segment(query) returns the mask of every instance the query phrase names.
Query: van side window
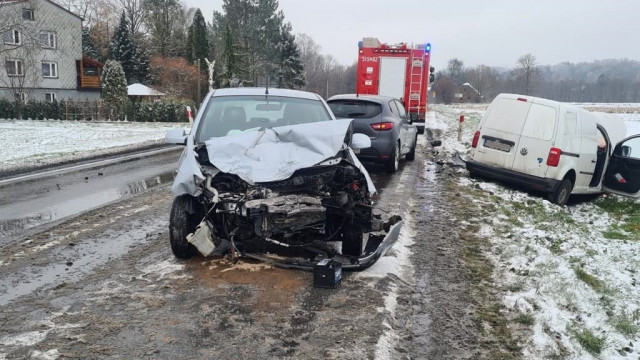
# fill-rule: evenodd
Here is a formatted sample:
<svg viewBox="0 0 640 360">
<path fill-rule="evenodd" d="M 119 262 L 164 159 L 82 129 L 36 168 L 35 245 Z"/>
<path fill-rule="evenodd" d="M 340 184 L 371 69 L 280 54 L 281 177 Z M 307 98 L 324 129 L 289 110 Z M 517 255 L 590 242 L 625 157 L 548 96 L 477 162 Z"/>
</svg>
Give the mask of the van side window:
<svg viewBox="0 0 640 360">
<path fill-rule="evenodd" d="M 532 104 L 529 112 L 522 132 L 522 136 L 543 140 L 551 140 L 555 129 L 557 112 L 554 108 L 538 104 Z"/>
<path fill-rule="evenodd" d="M 575 135 L 578 133 L 577 128 L 577 113 L 575 112 L 567 111 L 564 115 L 564 134 L 567 135 Z"/>
</svg>

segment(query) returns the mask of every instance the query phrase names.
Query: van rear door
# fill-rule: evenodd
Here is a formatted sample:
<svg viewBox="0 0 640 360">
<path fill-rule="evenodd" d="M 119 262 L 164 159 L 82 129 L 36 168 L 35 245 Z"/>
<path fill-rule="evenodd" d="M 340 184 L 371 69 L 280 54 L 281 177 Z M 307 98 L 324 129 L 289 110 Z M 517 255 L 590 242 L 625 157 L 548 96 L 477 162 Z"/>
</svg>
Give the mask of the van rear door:
<svg viewBox="0 0 640 360">
<path fill-rule="evenodd" d="M 496 98 L 492 103 L 488 111 L 480 129 L 480 136 L 477 147 L 473 153 L 472 159 L 478 162 L 506 169 L 511 169 L 518 149 L 518 144 L 525 120 L 532 104 L 527 98 L 520 98 L 508 95 Z"/>
<path fill-rule="evenodd" d="M 553 107 L 537 103 L 533 103 L 531 106 L 522 130 L 522 134 L 518 143 L 517 148 L 514 154 L 514 160 L 512 170 L 539 177 L 545 177 L 547 172 L 548 166 L 546 162 L 550 150 L 553 146 L 553 142 L 557 121 L 557 110 Z"/>
<path fill-rule="evenodd" d="M 640 197 L 640 135 L 634 135 L 623 140 L 616 145 L 608 163 L 603 182 L 603 188 L 608 191 L 622 195 L 634 197 Z"/>
</svg>

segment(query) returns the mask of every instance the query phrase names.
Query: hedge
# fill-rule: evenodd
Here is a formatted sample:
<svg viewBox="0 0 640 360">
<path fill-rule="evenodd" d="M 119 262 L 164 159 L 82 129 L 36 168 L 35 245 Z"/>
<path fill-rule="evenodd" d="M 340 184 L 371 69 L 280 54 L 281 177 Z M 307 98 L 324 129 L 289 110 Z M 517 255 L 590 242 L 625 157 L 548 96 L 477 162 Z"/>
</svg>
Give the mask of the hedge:
<svg viewBox="0 0 640 360">
<path fill-rule="evenodd" d="M 0 119 L 24 119 L 41 120 L 45 119 L 62 120 L 124 120 L 124 114 L 128 121 L 157 122 L 189 122 L 186 113 L 186 106 L 190 106 L 195 110 L 195 104 L 189 100 L 170 98 L 164 98 L 158 101 L 129 101 L 124 109 L 118 109 L 101 100 L 95 101 L 55 101 L 51 102 L 30 100 L 26 103 L 21 104 L 5 99 L 0 99 Z"/>
</svg>

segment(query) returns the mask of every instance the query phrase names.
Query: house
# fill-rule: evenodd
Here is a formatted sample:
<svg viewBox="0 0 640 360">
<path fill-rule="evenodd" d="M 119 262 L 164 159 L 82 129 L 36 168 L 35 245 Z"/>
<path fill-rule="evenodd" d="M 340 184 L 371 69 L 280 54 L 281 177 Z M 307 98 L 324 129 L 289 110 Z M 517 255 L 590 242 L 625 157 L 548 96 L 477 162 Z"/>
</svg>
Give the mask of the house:
<svg viewBox="0 0 640 360">
<path fill-rule="evenodd" d="M 457 87 L 457 88 L 454 94 L 454 102 L 459 103 L 477 103 L 482 101 L 482 97 L 478 91 L 468 82 Z"/>
<path fill-rule="evenodd" d="M 82 55 L 82 18 L 49 0 L 0 0 L 0 32 L 2 36 L 0 40 L 0 98 L 18 99 L 23 101 L 32 100 L 49 101 L 66 99 L 81 100 L 96 100 L 100 98 L 100 75 L 103 64 Z"/>
</svg>

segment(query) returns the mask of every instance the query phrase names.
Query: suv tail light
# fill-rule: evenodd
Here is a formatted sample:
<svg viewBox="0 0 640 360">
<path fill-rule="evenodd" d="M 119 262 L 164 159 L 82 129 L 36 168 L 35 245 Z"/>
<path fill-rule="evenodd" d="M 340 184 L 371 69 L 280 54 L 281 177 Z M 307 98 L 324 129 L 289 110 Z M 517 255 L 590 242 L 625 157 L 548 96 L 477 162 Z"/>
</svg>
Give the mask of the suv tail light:
<svg viewBox="0 0 640 360">
<path fill-rule="evenodd" d="M 558 148 L 551 148 L 548 155 L 547 161 L 547 165 L 550 166 L 554 167 L 558 166 L 562 150 Z"/>
<path fill-rule="evenodd" d="M 383 122 L 381 123 L 376 123 L 369 125 L 375 130 L 380 131 L 384 131 L 391 130 L 393 127 L 393 122 Z"/>
<path fill-rule="evenodd" d="M 476 131 L 474 134 L 472 142 L 472 148 L 476 148 L 479 140 L 480 135 L 480 131 Z"/>
</svg>

